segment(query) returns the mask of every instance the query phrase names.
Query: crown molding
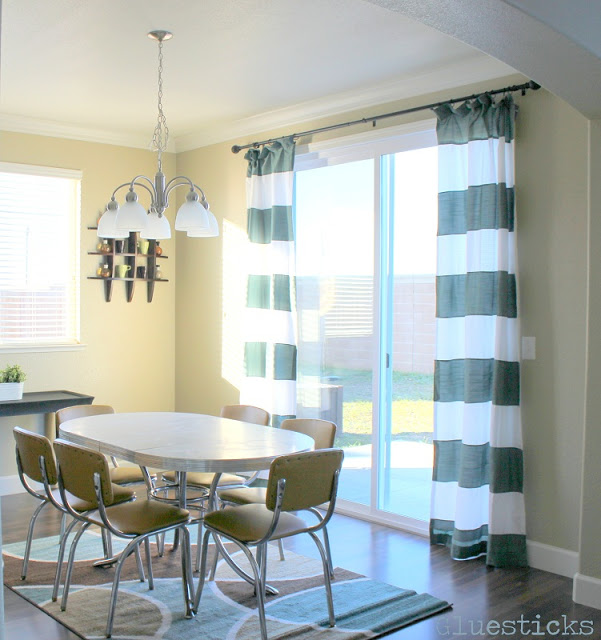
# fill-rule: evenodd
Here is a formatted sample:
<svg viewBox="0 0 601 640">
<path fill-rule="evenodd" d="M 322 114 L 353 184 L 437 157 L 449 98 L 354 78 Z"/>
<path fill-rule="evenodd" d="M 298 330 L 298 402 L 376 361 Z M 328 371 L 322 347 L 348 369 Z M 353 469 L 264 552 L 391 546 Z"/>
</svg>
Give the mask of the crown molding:
<svg viewBox="0 0 601 640">
<path fill-rule="evenodd" d="M 424 73 L 408 74 L 395 81 L 351 91 L 344 92 L 226 123 L 212 125 L 195 132 L 170 138 L 168 152 L 183 152 L 210 145 L 252 136 L 284 127 L 292 127 L 307 122 L 431 93 L 442 91 L 517 74 L 514 70 L 498 60 L 477 53 L 461 61 Z M 66 124 L 54 121 L 0 113 L 0 130 L 136 148 L 150 150 L 148 136 L 135 133 L 126 133 Z"/>
<path fill-rule="evenodd" d="M 478 54 L 460 63 L 451 64 L 423 74 L 407 75 L 396 81 L 337 94 L 314 100 L 303 102 L 290 107 L 267 112 L 221 125 L 218 124 L 187 135 L 181 135 L 176 138 L 176 152 L 183 152 L 210 145 L 256 135 L 283 127 L 291 127 L 314 120 L 337 115 L 361 109 L 374 107 L 401 100 L 485 81 L 515 76 L 518 72 L 499 61 L 482 54 Z"/>
<path fill-rule="evenodd" d="M 12 132 L 52 137 L 120 146 L 150 150 L 149 135 L 126 133 L 67 124 L 49 120 L 45 120 L 10 114 L 0 113 L 0 130 Z M 167 151 L 176 152 L 176 142 L 170 139 Z"/>
</svg>

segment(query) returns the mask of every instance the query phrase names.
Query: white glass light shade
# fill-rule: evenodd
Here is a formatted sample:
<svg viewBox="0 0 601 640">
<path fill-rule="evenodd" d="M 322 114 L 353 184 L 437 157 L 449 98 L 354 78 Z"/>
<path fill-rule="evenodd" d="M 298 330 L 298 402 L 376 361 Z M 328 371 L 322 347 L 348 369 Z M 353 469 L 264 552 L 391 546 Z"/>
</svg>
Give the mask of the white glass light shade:
<svg viewBox="0 0 601 640">
<path fill-rule="evenodd" d="M 121 230 L 134 231 L 141 231 L 146 228 L 147 218 L 147 213 L 143 206 L 137 200 L 137 195 L 131 191 L 126 195 L 126 202 L 120 208 L 117 213 L 116 227 Z"/>
<path fill-rule="evenodd" d="M 152 208 L 147 216 L 145 228 L 140 232 L 140 237 L 144 239 L 149 239 L 162 240 L 171 238 L 171 229 L 170 224 L 167 218 L 163 213 L 161 216 L 154 210 Z"/>
<path fill-rule="evenodd" d="M 206 210 L 198 200 L 188 199 L 178 210 L 175 221 L 175 230 L 188 231 L 192 230 L 199 231 L 208 230 L 209 226 L 209 218 Z"/>
<path fill-rule="evenodd" d="M 215 237 L 219 236 L 219 229 L 217 221 L 215 217 L 210 210 L 207 212 L 209 220 L 209 227 L 207 230 L 203 230 L 199 231 L 194 229 L 188 230 L 187 235 L 189 237 Z"/>
<path fill-rule="evenodd" d="M 99 238 L 122 239 L 128 237 L 128 232 L 123 230 L 118 230 L 116 226 L 116 221 L 118 209 L 107 209 L 98 222 L 97 234 Z"/>
</svg>

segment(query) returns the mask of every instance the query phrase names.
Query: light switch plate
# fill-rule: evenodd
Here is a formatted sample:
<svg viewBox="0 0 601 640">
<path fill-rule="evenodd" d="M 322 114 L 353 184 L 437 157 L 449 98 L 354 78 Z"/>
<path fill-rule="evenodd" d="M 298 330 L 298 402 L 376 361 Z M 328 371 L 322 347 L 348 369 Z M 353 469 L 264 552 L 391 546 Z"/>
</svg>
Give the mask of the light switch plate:
<svg viewBox="0 0 601 640">
<path fill-rule="evenodd" d="M 536 356 L 536 352 L 535 337 L 522 337 L 521 348 L 521 356 L 522 360 L 535 360 Z"/>
</svg>

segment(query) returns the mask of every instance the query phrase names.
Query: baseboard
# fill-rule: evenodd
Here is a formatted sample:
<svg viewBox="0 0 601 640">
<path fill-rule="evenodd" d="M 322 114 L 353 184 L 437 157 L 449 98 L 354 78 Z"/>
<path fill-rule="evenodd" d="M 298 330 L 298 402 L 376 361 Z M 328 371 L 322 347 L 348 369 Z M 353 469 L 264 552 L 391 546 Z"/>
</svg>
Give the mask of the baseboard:
<svg viewBox="0 0 601 640">
<path fill-rule="evenodd" d="M 530 567 L 550 572 L 559 575 L 571 578 L 578 572 L 579 553 L 564 549 L 533 541 L 527 541 L 528 562 Z"/>
<path fill-rule="evenodd" d="M 598 609 L 601 609 L 601 580 L 578 573 L 575 574 L 573 584 L 573 602 Z"/>
<path fill-rule="evenodd" d="M 0 476 L 0 497 L 3 496 L 26 492 L 17 474 L 12 476 Z"/>
</svg>

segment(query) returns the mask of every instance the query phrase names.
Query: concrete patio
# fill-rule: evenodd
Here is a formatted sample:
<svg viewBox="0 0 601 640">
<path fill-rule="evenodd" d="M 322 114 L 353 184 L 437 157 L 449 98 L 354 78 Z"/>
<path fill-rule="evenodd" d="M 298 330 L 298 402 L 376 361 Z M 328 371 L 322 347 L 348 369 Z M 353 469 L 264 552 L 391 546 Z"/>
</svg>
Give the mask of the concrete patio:
<svg viewBox="0 0 601 640">
<path fill-rule="evenodd" d="M 391 443 L 391 461 L 387 486 L 383 487 L 381 507 L 385 511 L 428 522 L 430 515 L 430 502 L 433 450 L 433 444 L 398 440 Z M 371 445 L 344 448 L 345 455 L 338 493 L 338 497 L 347 500 L 365 505 L 369 504 L 371 487 Z"/>
</svg>

